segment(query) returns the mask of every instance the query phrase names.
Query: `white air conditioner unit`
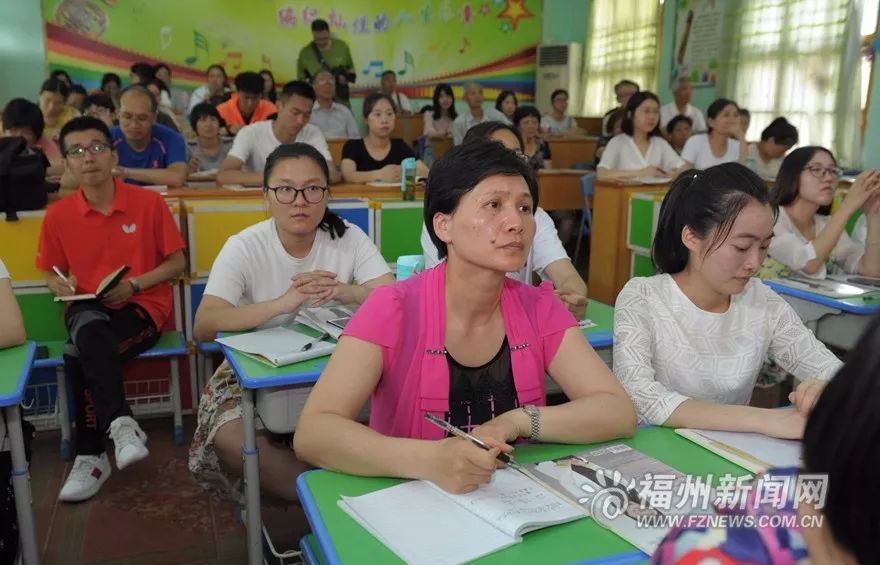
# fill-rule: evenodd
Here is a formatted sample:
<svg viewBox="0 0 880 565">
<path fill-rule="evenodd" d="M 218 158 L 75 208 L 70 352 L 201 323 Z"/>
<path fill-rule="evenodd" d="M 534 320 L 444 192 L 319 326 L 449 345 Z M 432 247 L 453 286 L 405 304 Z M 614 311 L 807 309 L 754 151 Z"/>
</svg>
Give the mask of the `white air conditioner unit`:
<svg viewBox="0 0 880 565">
<path fill-rule="evenodd" d="M 582 45 L 578 43 L 569 43 L 565 44 L 539 45 L 538 50 L 537 60 L 535 105 L 545 114 L 552 110 L 550 96 L 555 89 L 566 89 L 569 94 L 569 113 L 577 113 L 581 106 Z"/>
</svg>

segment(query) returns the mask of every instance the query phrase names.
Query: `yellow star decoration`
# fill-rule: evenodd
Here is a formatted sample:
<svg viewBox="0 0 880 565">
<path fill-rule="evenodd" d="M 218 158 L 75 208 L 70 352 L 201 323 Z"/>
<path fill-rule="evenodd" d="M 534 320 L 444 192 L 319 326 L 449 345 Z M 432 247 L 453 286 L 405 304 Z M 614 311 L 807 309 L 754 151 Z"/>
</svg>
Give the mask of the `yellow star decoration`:
<svg viewBox="0 0 880 565">
<path fill-rule="evenodd" d="M 516 31 L 519 19 L 535 17 L 533 13 L 529 11 L 525 4 L 526 0 L 505 0 L 505 5 L 497 17 L 509 20 L 511 24 L 512 29 Z"/>
</svg>

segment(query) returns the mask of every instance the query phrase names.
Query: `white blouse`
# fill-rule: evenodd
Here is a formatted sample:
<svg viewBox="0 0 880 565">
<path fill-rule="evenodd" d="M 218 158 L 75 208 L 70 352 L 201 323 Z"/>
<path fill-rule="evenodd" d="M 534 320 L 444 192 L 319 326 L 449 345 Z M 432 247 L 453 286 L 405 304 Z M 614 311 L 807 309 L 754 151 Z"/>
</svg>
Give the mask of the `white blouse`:
<svg viewBox="0 0 880 565">
<path fill-rule="evenodd" d="M 803 276 L 819 279 L 824 279 L 829 273 L 829 266 L 832 274 L 840 272 L 849 273 L 857 273 L 860 261 L 864 252 L 864 245 L 857 243 L 844 230 L 834 248 L 826 261 L 815 273 L 809 274 L 802 271 L 805 265 L 810 261 L 816 258 L 816 251 L 812 241 L 808 240 L 793 223 L 784 208 L 780 208 L 778 218 L 774 228 L 774 236 L 771 240 L 768 251 L 769 256 L 779 261 Z M 815 215 L 815 226 L 817 234 L 825 228 L 829 218 L 824 215 Z"/>
<path fill-rule="evenodd" d="M 763 363 L 768 357 L 799 378 L 830 379 L 841 365 L 841 361 L 827 350 L 804 325 L 790 306 L 780 297 L 757 279 L 752 279 L 741 293 L 733 296 L 728 310 L 723 313 L 706 312 L 694 305 L 669 274 L 630 279 L 618 296 L 615 306 L 613 360 L 614 371 L 634 403 L 641 422 L 662 425 L 680 404 L 691 398 L 726 404 L 747 405 Z"/>
<path fill-rule="evenodd" d="M 732 139 L 727 139 L 727 148 L 725 153 L 720 157 L 716 157 L 712 152 L 709 142 L 708 134 L 697 134 L 688 139 L 682 151 L 681 156 L 683 159 L 693 164 L 696 169 L 705 169 L 722 163 L 738 161 L 739 157 L 740 146 L 739 141 Z"/>
<path fill-rule="evenodd" d="M 670 171 L 681 167 L 686 162 L 675 151 L 666 140 L 659 136 L 650 136 L 647 154 L 643 154 L 636 144 L 632 136 L 622 133 L 612 138 L 608 143 L 597 167 L 613 170 L 631 171 L 638 170 L 651 166 L 656 167 L 664 171 Z"/>
</svg>

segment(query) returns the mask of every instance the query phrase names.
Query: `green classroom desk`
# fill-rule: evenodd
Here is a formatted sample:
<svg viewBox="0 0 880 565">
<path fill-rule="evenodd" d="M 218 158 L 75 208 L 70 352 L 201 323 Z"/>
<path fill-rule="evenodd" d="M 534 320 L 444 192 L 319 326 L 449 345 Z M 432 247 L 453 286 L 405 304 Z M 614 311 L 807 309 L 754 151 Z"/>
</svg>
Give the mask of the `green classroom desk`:
<svg viewBox="0 0 880 565">
<path fill-rule="evenodd" d="M 31 341 L 22 345 L 0 350 L 0 405 L 3 411 L 10 440 L 10 447 L 12 463 L 12 479 L 23 561 L 29 565 L 38 563 L 38 555 L 33 512 L 31 502 L 30 480 L 23 439 L 20 402 L 28 379 L 35 355 L 36 343 Z"/>
<path fill-rule="evenodd" d="M 297 481 L 297 492 L 325 560 L 327 564 L 368 563 L 401 563 L 400 559 L 337 506 L 340 495 L 357 496 L 400 483 L 400 479 L 361 477 L 325 470 L 314 470 L 301 474 Z M 550 527 L 525 535 L 523 542 L 477 560 L 481 564 L 535 563 L 569 563 L 633 553 L 637 548 L 588 518 L 569 523 Z M 685 473 L 703 476 L 730 473 L 742 476 L 747 471 L 678 435 L 672 429 L 659 427 L 641 427 L 633 438 L 604 443 L 625 443 Z M 517 460 L 524 462 L 547 460 L 583 450 L 585 445 L 534 444 L 519 446 L 516 450 Z"/>
</svg>

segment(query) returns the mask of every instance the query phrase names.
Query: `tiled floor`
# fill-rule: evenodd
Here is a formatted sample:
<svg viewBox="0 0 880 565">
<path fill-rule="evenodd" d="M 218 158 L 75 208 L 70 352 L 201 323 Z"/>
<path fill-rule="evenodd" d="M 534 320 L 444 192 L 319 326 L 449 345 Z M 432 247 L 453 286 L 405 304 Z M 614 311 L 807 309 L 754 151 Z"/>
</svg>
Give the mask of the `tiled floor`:
<svg viewBox="0 0 880 565">
<path fill-rule="evenodd" d="M 59 434 L 52 432 L 37 433 L 31 467 L 33 498 L 42 563 L 71 565 L 210 564 L 237 564 L 246 562 L 245 530 L 236 517 L 236 506 L 208 494 L 193 479 L 187 467 L 187 445 L 174 445 L 170 417 L 140 422 L 149 437 L 150 457 L 120 472 L 113 466 L 113 473 L 95 499 L 79 504 L 57 503 L 56 496 L 71 464 L 61 460 L 58 454 Z M 276 542 L 283 547 L 294 547 L 303 529 L 296 515 L 270 510 L 264 517 Z M 186 419 L 187 437 L 192 437 L 193 422 Z"/>
</svg>

